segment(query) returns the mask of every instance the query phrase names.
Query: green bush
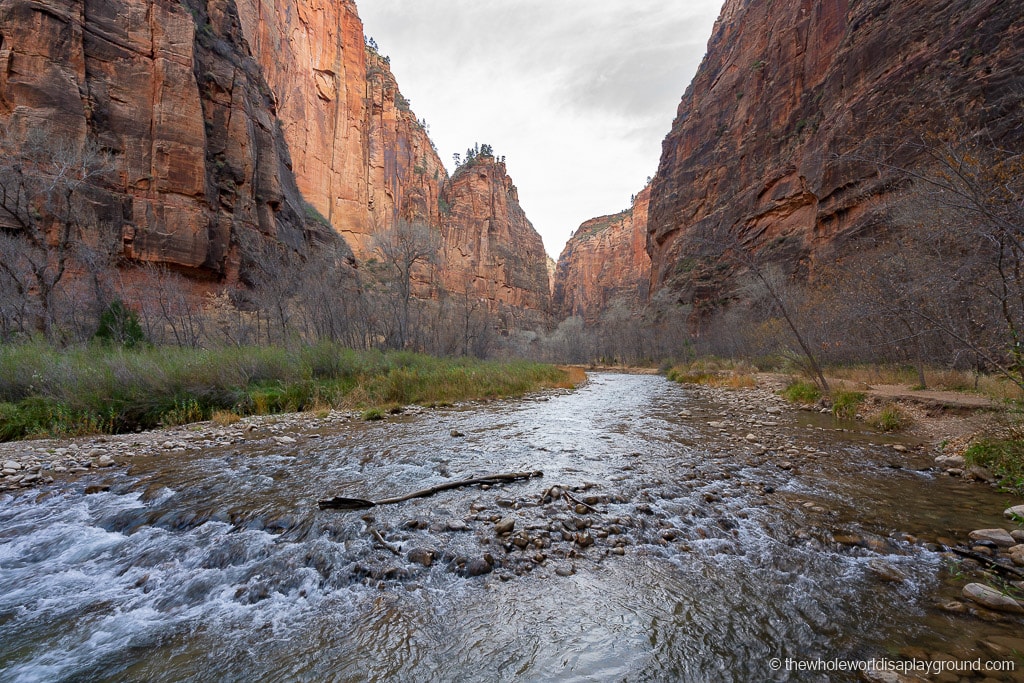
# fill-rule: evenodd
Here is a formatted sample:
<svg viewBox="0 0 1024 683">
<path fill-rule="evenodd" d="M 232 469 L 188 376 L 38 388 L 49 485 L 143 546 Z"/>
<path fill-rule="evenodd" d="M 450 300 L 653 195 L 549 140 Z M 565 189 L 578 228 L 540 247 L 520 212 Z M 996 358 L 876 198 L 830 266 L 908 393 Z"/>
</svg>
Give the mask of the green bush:
<svg viewBox="0 0 1024 683">
<path fill-rule="evenodd" d="M 999 480 L 1000 488 L 1019 495 L 1024 495 L 1024 439 L 1016 438 L 1004 439 L 982 440 L 971 445 L 964 454 L 965 460 L 968 465 L 975 465 L 984 467 L 990 470 Z"/>
<path fill-rule="evenodd" d="M 795 403 L 808 404 L 815 404 L 821 397 L 821 391 L 815 384 L 805 381 L 797 380 L 790 383 L 785 390 L 782 391 L 782 396 L 789 401 Z"/>
<path fill-rule="evenodd" d="M 910 425 L 910 419 L 896 404 L 887 404 L 881 408 L 878 412 L 868 417 L 867 421 L 870 425 L 879 430 L 885 432 L 899 431 Z"/>
<path fill-rule="evenodd" d="M 835 417 L 843 419 L 855 419 L 860 405 L 865 401 L 865 394 L 860 392 L 844 391 L 837 391 L 832 396 L 832 412 Z"/>
<path fill-rule="evenodd" d="M 107 343 L 119 345 L 129 348 L 133 348 L 145 342 L 145 336 L 136 313 L 125 306 L 122 301 L 116 299 L 108 305 L 100 315 L 99 325 L 94 337 L 98 340 Z"/>
</svg>

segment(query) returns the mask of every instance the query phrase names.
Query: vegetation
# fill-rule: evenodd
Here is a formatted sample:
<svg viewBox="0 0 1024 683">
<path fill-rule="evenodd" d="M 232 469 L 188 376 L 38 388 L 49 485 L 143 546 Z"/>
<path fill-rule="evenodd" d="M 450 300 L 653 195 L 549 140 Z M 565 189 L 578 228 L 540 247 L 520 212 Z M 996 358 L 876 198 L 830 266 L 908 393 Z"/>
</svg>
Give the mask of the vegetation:
<svg viewBox="0 0 1024 683">
<path fill-rule="evenodd" d="M 499 362 L 470 359 L 443 359 L 407 352 L 356 351 L 327 343 L 293 349 L 248 347 L 202 350 L 175 348 L 127 348 L 100 345 L 61 351 L 42 343 L 0 346 L 0 439 L 7 440 L 38 436 L 65 436 L 120 432 L 189 423 L 214 417 L 219 424 L 227 424 L 243 415 L 326 409 L 330 407 L 366 410 L 409 404 L 435 405 L 464 400 L 516 396 L 543 387 L 573 387 L 571 374 L 553 366 L 523 361 Z"/>
<path fill-rule="evenodd" d="M 782 396 L 791 402 L 804 404 L 808 405 L 813 404 L 820 400 L 822 395 L 821 391 L 817 385 L 803 380 L 793 380 L 782 392 Z"/>
<path fill-rule="evenodd" d="M 666 372 L 666 377 L 670 380 L 680 383 L 695 384 L 734 389 L 756 387 L 756 381 L 753 375 L 759 370 L 755 367 L 745 362 L 727 360 L 715 358 L 703 358 L 688 363 L 673 365 Z"/>
<path fill-rule="evenodd" d="M 909 416 L 894 403 L 889 403 L 882 406 L 877 412 L 873 413 L 866 418 L 866 422 L 873 427 L 884 432 L 888 432 L 899 431 L 908 427 L 911 421 Z"/>
<path fill-rule="evenodd" d="M 839 390 L 834 392 L 831 397 L 832 405 L 832 412 L 835 417 L 843 419 L 854 419 L 856 416 L 861 405 L 865 399 L 865 394 L 859 392 Z"/>
<path fill-rule="evenodd" d="M 997 477 L 1002 488 L 1018 495 L 1024 495 L 1024 434 L 1016 433 L 1002 439 L 987 439 L 972 444 L 966 451 L 964 455 L 967 464 L 981 466 L 987 468 Z"/>
</svg>

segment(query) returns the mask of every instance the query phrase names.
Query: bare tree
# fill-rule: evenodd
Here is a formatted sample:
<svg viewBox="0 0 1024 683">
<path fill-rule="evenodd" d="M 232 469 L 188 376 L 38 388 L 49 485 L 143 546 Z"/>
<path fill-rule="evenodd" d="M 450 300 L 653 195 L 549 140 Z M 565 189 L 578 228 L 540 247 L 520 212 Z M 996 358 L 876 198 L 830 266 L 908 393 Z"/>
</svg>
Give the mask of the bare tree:
<svg viewBox="0 0 1024 683">
<path fill-rule="evenodd" d="M 7 129 L 0 129 L 0 230 L 4 234 L 0 244 L 0 265 L 9 294 L 33 301 L 28 307 L 10 306 L 6 310 L 20 310 L 33 318 L 29 327 L 53 340 L 57 337 L 57 297 L 77 245 L 85 242 L 86 232 L 97 232 L 96 217 L 86 196 L 92 185 L 99 182 L 110 167 L 109 157 L 94 143 L 88 140 L 82 143 L 63 137 L 47 135 L 41 130 L 33 130 L 23 140 Z"/>
<path fill-rule="evenodd" d="M 384 296 L 384 303 L 390 307 L 391 323 L 388 336 L 388 345 L 394 348 L 405 348 L 413 339 L 413 330 L 411 314 L 414 280 L 417 269 L 435 263 L 440 246 L 440 236 L 426 224 L 400 221 L 395 227 L 376 235 L 373 241 L 373 251 L 380 260 L 373 269 Z"/>
</svg>

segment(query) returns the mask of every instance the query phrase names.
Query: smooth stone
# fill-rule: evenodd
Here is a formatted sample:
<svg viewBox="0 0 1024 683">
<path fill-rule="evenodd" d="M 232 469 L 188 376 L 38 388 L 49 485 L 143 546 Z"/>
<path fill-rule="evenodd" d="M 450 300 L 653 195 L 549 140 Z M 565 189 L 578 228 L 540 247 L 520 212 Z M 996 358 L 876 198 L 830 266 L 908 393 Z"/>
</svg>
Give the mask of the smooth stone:
<svg viewBox="0 0 1024 683">
<path fill-rule="evenodd" d="M 447 522 L 446 526 L 449 531 L 459 532 L 468 530 L 469 528 L 468 524 L 464 521 L 459 519 L 452 519 Z"/>
<path fill-rule="evenodd" d="M 1018 544 L 1006 529 L 996 528 L 991 529 L 980 529 L 969 532 L 969 538 L 974 541 L 986 541 L 994 543 L 998 546 L 1008 548 Z"/>
<path fill-rule="evenodd" d="M 678 414 L 679 417 L 692 417 L 693 413 L 691 411 L 687 410 L 683 409 L 685 410 L 681 410 Z"/>
<path fill-rule="evenodd" d="M 935 458 L 935 463 L 943 467 L 952 468 L 961 468 L 965 465 L 965 461 L 963 457 L 958 455 L 953 455 L 951 456 L 939 456 Z"/>
<path fill-rule="evenodd" d="M 511 517 L 504 517 L 494 525 L 494 530 L 497 535 L 502 535 L 511 533 L 515 526 L 515 519 Z"/>
<path fill-rule="evenodd" d="M 979 466 L 972 466 L 967 468 L 964 474 L 965 478 L 973 478 L 983 482 L 990 483 L 996 480 L 995 476 L 986 468 Z"/>
<path fill-rule="evenodd" d="M 288 436 L 275 436 L 274 441 L 281 445 L 292 444 L 296 443 L 296 439 L 292 437 Z"/>
<path fill-rule="evenodd" d="M 1009 519 L 1012 519 L 1016 517 L 1024 519 L 1024 505 L 1018 505 L 1006 509 L 1003 515 Z M 5 467 L 7 467 L 7 463 L 5 463 Z"/>
<path fill-rule="evenodd" d="M 997 657 L 1010 659 L 1019 654 L 1024 653 L 1024 638 L 994 635 L 986 637 L 983 641 L 979 641 L 979 645 L 993 655 Z"/>
<path fill-rule="evenodd" d="M 450 436 L 456 438 L 466 437 L 464 433 L 458 430 L 454 429 L 453 429 L 451 430 L 450 431 Z"/>
<path fill-rule="evenodd" d="M 1019 529 L 1011 531 L 1011 537 L 1015 539 L 1019 543 L 1024 543 L 1024 530 Z"/>
<path fill-rule="evenodd" d="M 756 442 L 759 438 L 757 436 L 751 433 L 748 433 L 744 438 L 748 441 L 752 442 Z"/>
<path fill-rule="evenodd" d="M 555 568 L 555 572 L 558 576 L 567 577 L 573 575 L 575 572 L 574 568 L 570 565 L 562 564 Z"/>
<path fill-rule="evenodd" d="M 105 454 L 100 456 L 96 464 L 100 467 L 112 467 L 115 463 L 114 459 L 110 456 Z"/>
<path fill-rule="evenodd" d="M 3 470 L 12 470 L 16 471 L 22 469 L 23 466 L 20 462 L 12 460 L 8 460 L 3 463 Z"/>
<path fill-rule="evenodd" d="M 964 597 L 991 609 L 999 611 L 1024 614 L 1024 607 L 1014 599 L 1001 593 L 996 589 L 980 583 L 972 583 L 965 586 L 962 592 Z"/>
<path fill-rule="evenodd" d="M 465 569 L 466 576 L 472 577 L 484 575 L 493 571 L 493 565 L 484 558 L 475 558 L 468 562 Z"/>
<path fill-rule="evenodd" d="M 902 572 L 881 560 L 872 560 L 868 562 L 869 569 L 877 576 L 885 581 L 896 582 L 902 582 L 907 578 Z"/>
</svg>

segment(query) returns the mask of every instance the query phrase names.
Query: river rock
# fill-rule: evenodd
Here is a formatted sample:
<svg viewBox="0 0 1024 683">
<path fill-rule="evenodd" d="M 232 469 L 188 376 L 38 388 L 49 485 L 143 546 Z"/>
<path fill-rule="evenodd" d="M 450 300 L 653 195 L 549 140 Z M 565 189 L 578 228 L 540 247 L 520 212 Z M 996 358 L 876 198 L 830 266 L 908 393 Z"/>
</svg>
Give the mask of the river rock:
<svg viewBox="0 0 1024 683">
<path fill-rule="evenodd" d="M 275 442 L 281 445 L 285 445 L 292 444 L 296 443 L 296 439 L 292 437 L 288 436 L 275 436 L 273 438 Z"/>
<path fill-rule="evenodd" d="M 870 560 L 868 564 L 869 569 L 882 580 L 896 583 L 904 581 L 906 577 L 901 571 L 885 562 L 880 560 Z"/>
<path fill-rule="evenodd" d="M 980 583 L 972 583 L 965 586 L 962 592 L 964 597 L 993 610 L 1024 614 L 1024 606 L 1012 598 L 1003 594 L 996 589 Z"/>
<path fill-rule="evenodd" d="M 1024 530 L 1019 529 L 1011 531 L 1011 537 L 1015 539 L 1019 543 L 1024 543 Z"/>
<path fill-rule="evenodd" d="M 450 429 L 450 436 L 454 438 L 458 438 L 465 437 L 464 433 L 456 429 L 452 429 L 451 431 Z"/>
<path fill-rule="evenodd" d="M 973 479 L 987 483 L 991 483 L 997 480 L 995 476 L 986 468 L 979 466 L 972 466 L 965 469 L 964 478 Z"/>
<path fill-rule="evenodd" d="M 433 550 L 420 547 L 418 548 L 414 548 L 408 552 L 407 557 L 409 561 L 420 565 L 424 567 L 430 567 L 432 564 L 436 554 Z"/>
<path fill-rule="evenodd" d="M 1010 534 L 1005 529 L 997 528 L 991 529 L 981 529 L 970 532 L 969 538 L 974 541 L 986 541 L 994 543 L 998 546 L 1008 548 L 1016 545 L 1016 542 Z"/>
<path fill-rule="evenodd" d="M 1024 544 L 1020 544 L 1015 546 L 1009 550 L 1010 558 L 1016 566 L 1024 566 Z"/>
<path fill-rule="evenodd" d="M 12 460 L 8 460 L 3 463 L 3 470 L 9 470 L 16 471 L 21 470 L 23 466 L 20 462 Z"/>
<path fill-rule="evenodd" d="M 497 535 L 504 535 L 512 532 L 515 526 L 515 519 L 511 517 L 504 517 L 494 525 L 494 530 Z"/>
<path fill-rule="evenodd" d="M 572 565 L 568 564 L 560 564 L 555 568 L 555 572 L 558 576 L 567 577 L 572 575 L 576 572 Z"/>
<path fill-rule="evenodd" d="M 994 635 L 995 636 L 989 636 L 979 642 L 980 646 L 996 657 L 1008 659 L 1012 659 L 1021 653 L 1024 653 L 1024 638 Z"/>
<path fill-rule="evenodd" d="M 465 572 L 467 576 L 472 577 L 484 575 L 493 571 L 493 565 L 485 558 L 481 557 L 470 560 L 466 565 Z"/>
<path fill-rule="evenodd" d="M 958 455 L 941 455 L 935 458 L 935 463 L 940 466 L 946 468 L 961 468 L 965 465 L 965 461 L 963 457 Z"/>
<path fill-rule="evenodd" d="M 1024 505 L 1018 505 L 1006 509 L 1004 512 L 1004 516 L 1009 519 L 1020 518 L 1024 519 Z M 5 462 L 5 468 L 8 466 Z"/>
<path fill-rule="evenodd" d="M 115 463 L 114 459 L 108 454 L 104 454 L 99 457 L 97 464 L 100 467 L 112 467 Z"/>
</svg>

